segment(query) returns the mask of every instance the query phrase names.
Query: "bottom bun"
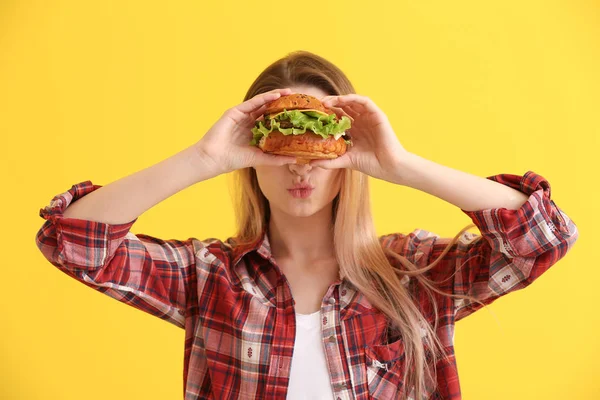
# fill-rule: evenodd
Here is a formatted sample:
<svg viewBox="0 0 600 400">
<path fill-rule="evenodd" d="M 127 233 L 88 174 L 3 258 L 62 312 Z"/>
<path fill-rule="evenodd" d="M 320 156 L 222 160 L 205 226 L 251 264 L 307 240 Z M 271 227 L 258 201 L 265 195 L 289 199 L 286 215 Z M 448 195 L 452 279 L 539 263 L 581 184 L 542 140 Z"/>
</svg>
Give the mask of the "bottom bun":
<svg viewBox="0 0 600 400">
<path fill-rule="evenodd" d="M 336 140 L 332 135 L 325 140 L 321 136 L 309 131 L 303 134 L 297 135 L 285 135 L 278 131 L 272 131 L 267 137 L 262 137 L 257 146 L 264 152 L 274 154 L 290 156 L 296 156 L 301 163 L 305 163 L 311 159 L 332 159 L 342 155 L 346 152 L 347 145 L 343 136 Z"/>
</svg>

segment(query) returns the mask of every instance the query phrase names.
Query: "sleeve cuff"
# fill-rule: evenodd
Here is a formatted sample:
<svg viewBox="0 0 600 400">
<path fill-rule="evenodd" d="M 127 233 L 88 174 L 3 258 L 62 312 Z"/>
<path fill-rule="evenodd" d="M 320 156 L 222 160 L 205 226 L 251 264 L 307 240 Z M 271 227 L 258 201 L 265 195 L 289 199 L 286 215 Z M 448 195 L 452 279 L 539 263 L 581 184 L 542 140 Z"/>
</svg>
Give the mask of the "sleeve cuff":
<svg viewBox="0 0 600 400">
<path fill-rule="evenodd" d="M 62 215 L 69 204 L 99 188 L 103 185 L 94 185 L 90 180 L 75 184 L 67 191 L 53 197 L 49 204 L 45 207 L 40 209 L 39 214 L 43 219 L 50 220 L 58 216 L 62 216 Z"/>
<path fill-rule="evenodd" d="M 103 186 L 95 185 L 89 180 L 74 185 L 66 192 L 54 196 L 48 206 L 40 209 L 39 215 L 55 226 L 59 260 L 68 262 L 72 265 L 84 268 L 96 268 L 106 264 L 115 253 L 117 249 L 137 219 L 121 224 L 110 224 L 94 221 L 64 217 L 63 213 L 68 206 L 78 199 Z"/>
<path fill-rule="evenodd" d="M 560 210 L 551 199 L 551 188 L 548 180 L 532 171 L 528 171 L 522 176 L 510 174 L 498 174 L 486 178 L 516 189 L 529 196 L 526 202 L 517 210 L 511 210 L 504 208 L 487 209 L 474 211 L 461 210 L 469 216 L 484 236 L 489 237 L 494 248 L 512 257 L 528 255 L 533 256 L 542 249 L 567 237 L 572 234 L 570 227 Z"/>
</svg>

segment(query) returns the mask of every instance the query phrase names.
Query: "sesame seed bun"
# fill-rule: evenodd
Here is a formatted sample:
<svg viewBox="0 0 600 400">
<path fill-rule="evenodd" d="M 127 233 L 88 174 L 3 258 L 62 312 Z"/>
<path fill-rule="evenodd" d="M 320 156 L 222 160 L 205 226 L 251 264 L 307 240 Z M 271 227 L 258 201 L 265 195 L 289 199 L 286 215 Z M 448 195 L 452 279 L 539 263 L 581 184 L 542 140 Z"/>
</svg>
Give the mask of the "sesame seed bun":
<svg viewBox="0 0 600 400">
<path fill-rule="evenodd" d="M 321 136 L 308 131 L 304 134 L 298 135 L 285 135 L 278 131 L 273 131 L 267 136 L 263 136 L 258 145 L 264 152 L 281 155 L 295 156 L 299 159 L 299 163 L 307 163 L 307 160 L 314 159 L 332 159 L 344 154 L 347 147 L 345 140 L 341 137 L 336 140 L 332 136 L 325 140 Z"/>
<path fill-rule="evenodd" d="M 310 95 L 296 93 L 290 95 L 282 96 L 270 103 L 264 113 L 266 117 L 271 116 L 286 110 L 307 110 L 317 111 L 326 114 L 332 114 L 334 112 L 324 107 L 320 100 Z"/>
<path fill-rule="evenodd" d="M 341 136 L 336 140 L 332 134 L 326 138 L 307 129 L 305 133 L 296 135 L 292 134 L 285 135 L 277 129 L 273 129 L 267 136 L 263 136 L 258 143 L 258 147 L 264 152 L 274 154 L 292 156 L 297 158 L 296 162 L 300 164 L 308 164 L 310 159 L 332 159 L 343 155 L 347 149 L 346 137 Z M 264 119 L 266 120 L 275 116 L 281 113 L 285 110 L 290 111 L 294 110 L 313 111 L 328 115 L 335 114 L 335 112 L 326 108 L 317 98 L 309 95 L 296 93 L 291 95 L 283 96 L 270 103 L 264 113 Z"/>
</svg>

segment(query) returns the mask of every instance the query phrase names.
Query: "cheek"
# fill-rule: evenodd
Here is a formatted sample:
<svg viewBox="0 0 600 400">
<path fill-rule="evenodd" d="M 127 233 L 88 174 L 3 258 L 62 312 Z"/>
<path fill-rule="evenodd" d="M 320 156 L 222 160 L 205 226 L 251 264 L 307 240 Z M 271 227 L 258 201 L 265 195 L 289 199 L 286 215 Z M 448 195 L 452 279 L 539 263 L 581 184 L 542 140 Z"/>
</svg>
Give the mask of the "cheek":
<svg viewBox="0 0 600 400">
<path fill-rule="evenodd" d="M 278 193 L 281 189 L 283 182 L 282 171 L 276 169 L 271 167 L 262 167 L 256 168 L 257 174 L 257 178 L 260 189 L 263 193 L 267 199 L 271 198 Z"/>
<path fill-rule="evenodd" d="M 338 193 L 340 189 L 344 171 L 342 170 L 336 170 L 334 171 L 330 171 L 331 173 L 326 176 L 325 181 L 327 182 L 327 186 L 329 187 L 331 191 L 330 193 L 334 196 Z"/>
<path fill-rule="evenodd" d="M 258 181 L 259 187 L 262 192 L 265 196 L 265 197 L 270 198 L 272 195 L 274 191 L 274 187 L 273 180 L 266 176 L 261 176 L 263 177 L 258 178 Z"/>
</svg>

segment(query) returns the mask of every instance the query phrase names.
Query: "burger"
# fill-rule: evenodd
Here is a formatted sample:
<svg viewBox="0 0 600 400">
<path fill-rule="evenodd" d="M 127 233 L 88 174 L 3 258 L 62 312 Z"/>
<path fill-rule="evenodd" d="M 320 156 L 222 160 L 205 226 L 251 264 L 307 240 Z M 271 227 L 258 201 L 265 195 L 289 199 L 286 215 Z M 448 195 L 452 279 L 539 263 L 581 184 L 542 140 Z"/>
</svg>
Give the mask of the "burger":
<svg viewBox="0 0 600 400">
<path fill-rule="evenodd" d="M 345 153 L 348 145 L 353 145 L 347 130 L 351 128 L 351 119 L 345 115 L 339 116 L 333 111 L 324 107 L 318 99 L 309 95 L 297 93 L 283 96 L 268 104 L 262 118 L 256 120 L 255 126 L 252 130 L 253 138 L 249 145 L 257 146 L 266 153 L 291 156 L 295 156 L 298 163 L 305 164 L 311 159 L 331 159 L 339 157 Z"/>
</svg>

